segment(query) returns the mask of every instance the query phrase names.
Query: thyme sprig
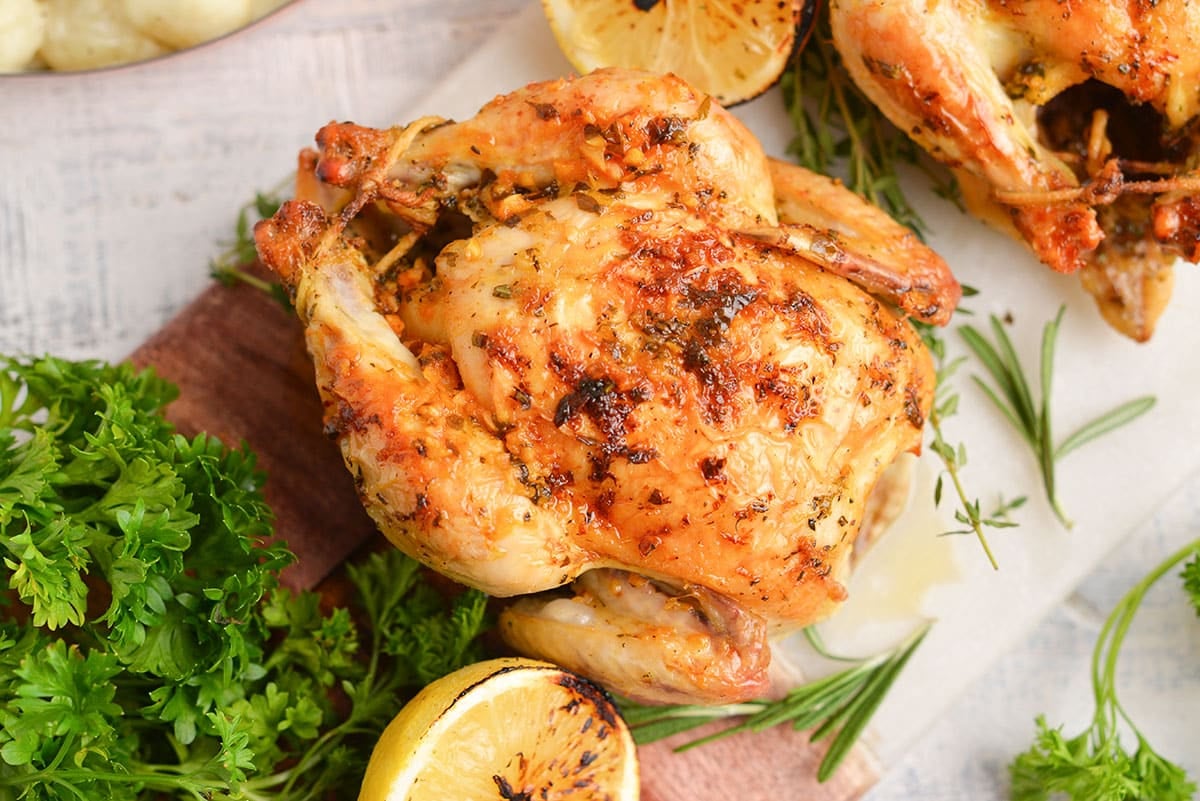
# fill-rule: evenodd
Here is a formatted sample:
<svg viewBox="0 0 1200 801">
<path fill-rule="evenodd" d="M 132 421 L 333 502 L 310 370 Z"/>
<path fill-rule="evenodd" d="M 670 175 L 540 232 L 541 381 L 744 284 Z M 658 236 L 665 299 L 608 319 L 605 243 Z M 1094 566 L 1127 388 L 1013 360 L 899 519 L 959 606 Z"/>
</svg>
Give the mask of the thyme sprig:
<svg viewBox="0 0 1200 801">
<path fill-rule="evenodd" d="M 622 713 L 639 745 L 649 743 L 716 721 L 736 717 L 744 718 L 740 722 L 680 745 L 674 750 L 683 751 L 741 732 L 758 732 L 787 723 L 797 730 L 813 729 L 809 740 L 816 742 L 831 737 L 830 746 L 818 768 L 817 777 L 822 782 L 831 777 L 847 756 L 907 663 L 928 632 L 931 624 L 925 623 L 894 648 L 868 659 L 855 661 L 853 666 L 794 688 L 783 698 L 776 700 L 755 700 L 737 704 L 717 705 L 644 706 L 625 701 L 621 705 Z M 818 652 L 840 661 L 851 661 L 826 654 L 820 639 L 809 637 Z"/>
<path fill-rule="evenodd" d="M 1023 495 L 1007 502 L 1002 500 L 991 514 L 983 514 L 979 498 L 973 498 L 966 490 L 961 474 L 968 461 L 967 450 L 963 443 L 952 444 L 945 436 L 944 422 L 958 412 L 960 396 L 951 379 L 967 360 L 965 356 L 950 358 L 947 354 L 947 347 L 940 330 L 932 326 L 914 321 L 913 323 L 934 360 L 936 375 L 936 387 L 934 400 L 926 422 L 932 436 L 929 447 L 942 463 L 943 469 L 936 481 L 934 491 L 935 506 L 940 506 L 947 478 L 959 505 L 954 514 L 955 521 L 964 528 L 948 530 L 942 534 L 975 534 L 993 569 L 999 569 L 999 564 L 988 542 L 985 528 L 1011 528 L 1018 524 L 1007 516 L 1026 502 Z M 974 290 L 964 286 L 964 297 L 975 294 Z"/>
<path fill-rule="evenodd" d="M 1058 445 L 1054 444 L 1051 408 L 1052 385 L 1056 344 L 1065 310 L 1063 305 L 1052 320 L 1044 325 L 1040 351 L 1040 397 L 1036 399 L 1017 352 L 1000 319 L 992 314 L 989 321 L 994 342 L 989 340 L 977 329 L 969 325 L 960 326 L 958 330 L 964 341 L 992 378 L 994 387 L 977 376 L 971 376 L 974 381 L 1030 447 L 1037 461 L 1047 499 L 1056 517 L 1068 529 L 1074 525 L 1063 510 L 1057 495 L 1056 466 L 1060 458 L 1104 434 L 1130 423 L 1150 410 L 1156 403 L 1154 396 L 1142 396 L 1118 405 L 1081 426 Z"/>
<path fill-rule="evenodd" d="M 291 308 L 286 292 L 279 283 L 266 280 L 248 271 L 246 267 L 256 261 L 257 253 L 253 235 L 253 226 L 256 221 L 272 217 L 282 204 L 284 197 L 284 190 L 282 186 L 267 192 L 256 192 L 254 198 L 239 208 L 236 220 L 233 239 L 223 243 L 224 249 L 209 262 L 210 273 L 212 277 L 227 286 L 243 283 L 266 292 L 287 309 Z"/>
<path fill-rule="evenodd" d="M 1024 506 L 1027 501 L 1027 496 L 1021 496 L 1007 501 L 1001 494 L 991 512 L 980 516 L 979 523 L 982 527 L 999 528 L 1016 528 L 1019 524 L 1010 517 L 1011 513 Z M 974 533 L 974 526 L 971 519 L 961 509 L 955 512 L 955 520 L 968 528 L 950 529 L 943 532 L 942 536 L 970 534 Z M 981 515 L 977 501 L 973 503 L 975 515 Z M 935 487 L 935 502 L 941 499 Z"/>
</svg>

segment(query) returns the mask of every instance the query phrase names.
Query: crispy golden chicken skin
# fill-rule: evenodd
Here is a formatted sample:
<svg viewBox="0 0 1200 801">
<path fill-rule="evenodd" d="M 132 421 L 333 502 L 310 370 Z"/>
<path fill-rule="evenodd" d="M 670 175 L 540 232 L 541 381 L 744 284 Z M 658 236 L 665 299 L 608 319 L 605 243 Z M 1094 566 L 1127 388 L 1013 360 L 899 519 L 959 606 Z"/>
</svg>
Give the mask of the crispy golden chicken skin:
<svg viewBox="0 0 1200 801">
<path fill-rule="evenodd" d="M 1173 262 L 1200 259 L 1200 184 L 1197 115 L 1200 110 L 1200 5 L 1182 0 L 1114 2 L 1088 0 L 831 0 L 830 16 L 835 43 L 855 81 L 892 122 L 959 175 L 968 203 L 976 213 L 1020 235 L 1044 263 L 1061 272 L 1077 272 L 1108 323 L 1139 342 L 1149 339 L 1171 293 Z"/>
<path fill-rule="evenodd" d="M 882 214 L 826 179 L 765 159 L 755 139 L 728 113 L 678 79 L 608 69 L 577 79 L 534 84 L 490 103 L 464 123 L 425 120 L 387 132 L 333 123 L 318 134 L 319 151 L 301 155 L 300 196 L 255 230 L 260 255 L 293 292 L 326 408 L 327 428 L 338 440 L 367 509 L 391 542 L 432 568 L 496 596 L 521 596 L 501 616 L 502 633 L 514 648 L 588 674 L 624 695 L 648 701 L 721 701 L 754 697 L 765 690 L 769 633 L 818 621 L 846 597 L 843 580 L 865 502 L 881 472 L 902 452 L 918 448 L 935 384 L 930 358 L 899 307 L 927 320 L 945 321 L 960 289 L 940 259 Z"/>
</svg>

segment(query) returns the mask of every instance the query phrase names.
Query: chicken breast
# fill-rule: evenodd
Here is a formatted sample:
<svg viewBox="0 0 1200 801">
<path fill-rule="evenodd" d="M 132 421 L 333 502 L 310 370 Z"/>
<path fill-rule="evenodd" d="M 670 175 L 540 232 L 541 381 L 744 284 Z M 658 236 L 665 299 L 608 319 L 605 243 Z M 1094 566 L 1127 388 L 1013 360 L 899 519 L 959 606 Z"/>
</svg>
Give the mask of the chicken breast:
<svg viewBox="0 0 1200 801">
<path fill-rule="evenodd" d="M 1023 238 L 1042 261 L 1060 272 L 1078 273 L 1108 323 L 1137 341 L 1149 340 L 1170 296 L 1174 261 L 1200 259 L 1200 183 L 1196 118 L 1200 107 L 1200 7 L 1182 0 L 1123 3 L 1080 0 L 830 0 L 830 18 L 835 43 L 856 83 L 890 120 L 933 155 L 956 170 L 969 206 L 979 215 Z"/>
<path fill-rule="evenodd" d="M 960 293 L 944 263 L 884 215 L 828 180 L 766 159 L 754 138 L 728 113 L 678 79 L 610 69 L 576 79 L 536 84 L 496 100 L 462 124 L 427 120 L 386 132 L 335 123 L 318 134 L 319 151 L 302 155 L 302 183 L 311 199 L 290 202 L 255 231 L 261 257 L 293 291 L 326 408 L 327 429 L 338 440 L 367 510 L 395 545 L 453 579 L 501 597 L 524 596 L 501 616 L 502 633 L 514 648 L 587 674 L 625 696 L 652 701 L 725 701 L 757 696 L 765 690 L 769 634 L 822 620 L 846 597 L 843 582 L 867 498 L 882 471 L 902 452 L 918 448 L 935 384 L 930 357 L 902 310 L 930 321 L 945 321 Z M 875 297 L 844 276 L 858 277 L 885 299 Z"/>
</svg>

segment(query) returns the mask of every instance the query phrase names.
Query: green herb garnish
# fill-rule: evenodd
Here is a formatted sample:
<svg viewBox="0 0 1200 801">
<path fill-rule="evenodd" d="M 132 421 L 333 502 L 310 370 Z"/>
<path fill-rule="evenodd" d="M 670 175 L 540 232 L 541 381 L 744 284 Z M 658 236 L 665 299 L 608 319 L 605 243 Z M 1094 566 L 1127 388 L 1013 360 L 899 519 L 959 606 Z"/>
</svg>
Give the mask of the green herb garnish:
<svg viewBox="0 0 1200 801">
<path fill-rule="evenodd" d="M 824 781 L 831 777 L 848 754 L 909 659 L 930 629 L 927 623 L 895 648 L 870 659 L 858 661 L 854 666 L 794 688 L 780 700 L 755 700 L 737 704 L 715 705 L 642 706 L 628 702 L 621 702 L 622 713 L 638 744 L 650 743 L 723 718 L 744 717 L 740 722 L 677 747 L 677 751 L 693 748 L 736 733 L 748 731 L 757 732 L 786 723 L 798 730 L 813 729 L 810 739 L 814 742 L 831 737 L 831 744 L 818 769 L 818 780 Z M 809 638 L 815 647 L 823 652 L 819 638 Z"/>
<path fill-rule="evenodd" d="M 210 261 L 210 273 L 212 277 L 227 286 L 244 283 L 266 292 L 286 309 L 291 309 L 290 300 L 281 284 L 260 278 L 245 268 L 257 261 L 257 251 L 253 236 L 253 227 L 256 222 L 274 215 L 283 202 L 283 189 L 277 189 L 267 193 L 257 192 L 254 199 L 241 207 L 237 215 L 233 240 L 224 243 L 224 250 Z"/>
<path fill-rule="evenodd" d="M 0 573 L 9 592 L 0 596 L 0 799 L 157 801 L 161 799 L 352 799 L 377 735 L 415 687 L 478 658 L 484 598 L 473 591 L 437 608 L 416 564 L 393 549 L 348 569 L 357 596 L 352 607 L 322 612 L 317 594 L 287 592 L 278 585 L 278 571 L 294 558 L 280 543 L 267 543 L 273 527 L 253 455 L 202 435 L 188 439 L 176 433 L 160 414 L 177 389 L 151 372 L 93 362 L 0 359 Z M 355 615 L 368 632 L 360 638 Z"/>
<path fill-rule="evenodd" d="M 1105 622 L 1093 652 L 1091 668 L 1095 705 L 1091 726 L 1073 738 L 1064 737 L 1060 728 L 1050 729 L 1043 716 L 1036 719 L 1037 737 L 1030 750 L 1018 756 L 1010 766 L 1013 801 L 1044 801 L 1061 793 L 1074 801 L 1191 801 L 1197 788 L 1182 769 L 1156 752 L 1118 701 L 1116 686 L 1117 662 L 1120 648 L 1136 613 L 1150 587 L 1186 558 L 1193 558 L 1184 570 L 1184 588 L 1200 612 L 1200 584 L 1196 583 L 1200 551 L 1200 540 L 1195 540 L 1164 560 L 1123 597 Z M 1118 728 L 1123 724 L 1129 727 L 1138 745 L 1131 754 L 1123 746 Z"/>
<path fill-rule="evenodd" d="M 927 419 L 927 424 L 933 436 L 928 447 L 942 461 L 943 470 L 935 482 L 934 495 L 935 506 L 940 506 L 945 491 L 945 479 L 949 478 L 958 506 L 954 513 L 955 521 L 966 528 L 947 531 L 942 534 L 975 534 L 993 569 L 998 569 L 999 565 L 990 547 L 984 529 L 989 528 L 1010 528 L 1018 525 L 1007 516 L 1025 503 L 1026 499 L 1023 495 L 1008 502 L 1001 500 L 992 514 L 983 514 L 979 499 L 970 497 L 960 475 L 968 460 L 967 451 L 964 443 L 952 444 L 945 437 L 944 422 L 957 413 L 961 396 L 950 381 L 965 362 L 966 357 L 948 358 L 946 343 L 939 329 L 917 321 L 911 321 L 934 359 L 936 375 L 936 387 L 934 401 Z M 975 294 L 974 290 L 964 287 L 964 297 Z"/>
<path fill-rule="evenodd" d="M 1040 399 L 1036 400 L 1016 351 L 1000 319 L 994 315 L 989 319 L 994 343 L 971 325 L 963 325 L 958 329 L 967 345 L 983 365 L 994 382 L 994 387 L 974 375 L 975 382 L 1029 445 L 1038 463 L 1046 496 L 1056 516 L 1069 529 L 1072 525 L 1057 498 L 1055 468 L 1060 458 L 1102 435 L 1136 419 L 1150 410 L 1155 404 L 1155 397 L 1143 396 L 1121 404 L 1085 424 L 1056 446 L 1053 437 L 1050 405 L 1056 343 L 1065 309 L 1065 305 L 1043 329 L 1040 353 Z"/>
<path fill-rule="evenodd" d="M 1200 555 L 1196 555 L 1185 567 L 1182 573 L 1182 578 L 1185 591 L 1198 616 L 1200 616 Z"/>
</svg>

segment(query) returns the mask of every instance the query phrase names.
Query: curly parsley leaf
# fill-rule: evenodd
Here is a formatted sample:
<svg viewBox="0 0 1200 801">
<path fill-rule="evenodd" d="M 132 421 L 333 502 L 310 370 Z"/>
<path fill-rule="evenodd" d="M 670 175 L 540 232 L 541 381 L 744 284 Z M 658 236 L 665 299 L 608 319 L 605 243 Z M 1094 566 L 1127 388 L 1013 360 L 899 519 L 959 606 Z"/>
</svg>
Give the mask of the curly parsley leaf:
<svg viewBox="0 0 1200 801">
<path fill-rule="evenodd" d="M 1143 737 L 1137 735 L 1138 747 L 1131 755 L 1115 740 L 1098 740 L 1094 732 L 1086 731 L 1070 739 L 1065 738 L 1059 729 L 1050 729 L 1044 718 L 1038 717 L 1036 742 L 1029 751 L 1019 756 L 1011 767 L 1012 797 L 1021 801 L 1047 801 L 1059 793 L 1077 801 L 1138 801 L 1145 798 L 1160 801 L 1188 801 L 1194 797 L 1195 785 L 1189 781 L 1183 770 L 1156 753 Z"/>
<path fill-rule="evenodd" d="M 1044 801 L 1064 795 L 1074 801 L 1191 801 L 1197 788 L 1181 768 L 1156 752 L 1119 702 L 1116 685 L 1117 661 L 1120 648 L 1136 613 L 1150 587 L 1184 560 L 1192 557 L 1185 570 L 1185 585 L 1200 556 L 1200 540 L 1195 540 L 1168 557 L 1127 592 L 1106 620 L 1092 655 L 1092 678 L 1096 704 L 1090 726 L 1074 737 L 1065 737 L 1059 729 L 1050 729 L 1043 716 L 1037 719 L 1035 741 L 1028 751 L 1017 756 L 1010 766 L 1013 801 Z M 1131 730 L 1137 746 L 1132 752 L 1128 751 L 1118 730 L 1121 723 Z"/>
<path fill-rule="evenodd" d="M 295 558 L 283 545 L 269 541 L 274 529 L 253 454 L 203 435 L 190 439 L 178 435 L 160 413 L 177 389 L 148 371 L 93 362 L 0 359 L 0 575 L 10 593 L 0 596 L 0 799 L 156 801 L 163 799 L 350 799 L 357 795 L 359 778 L 379 732 L 416 687 L 477 657 L 479 633 L 488 625 L 483 596 L 468 593 L 449 605 L 428 585 L 416 564 L 397 551 L 373 556 L 351 574 L 356 593 L 351 606 L 325 610 L 318 595 L 280 589 L 278 572 Z"/>
<path fill-rule="evenodd" d="M 1182 572 L 1183 585 L 1190 601 L 1198 616 L 1200 616 L 1200 554 L 1190 560 L 1185 566 Z"/>
</svg>

